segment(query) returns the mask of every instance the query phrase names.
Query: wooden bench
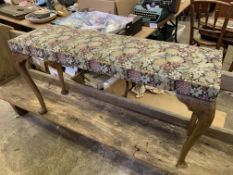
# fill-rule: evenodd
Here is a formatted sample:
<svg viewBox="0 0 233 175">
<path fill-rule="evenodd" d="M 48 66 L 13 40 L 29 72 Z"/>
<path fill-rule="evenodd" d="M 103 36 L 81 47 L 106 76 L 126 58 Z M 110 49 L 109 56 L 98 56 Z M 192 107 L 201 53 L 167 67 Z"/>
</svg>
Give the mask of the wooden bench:
<svg viewBox="0 0 233 175">
<path fill-rule="evenodd" d="M 201 48 L 180 44 L 159 42 L 103 33 L 92 31 L 84 31 L 61 26 L 57 27 L 51 26 L 39 29 L 21 36 L 9 41 L 9 45 L 11 49 L 15 54 L 15 60 L 21 74 L 32 88 L 38 99 L 41 105 L 40 113 L 46 113 L 47 109 L 45 103 L 41 94 L 27 71 L 25 66 L 26 60 L 32 56 L 42 57 L 46 60 L 69 66 L 77 66 L 83 69 L 110 75 L 118 74 L 119 78 L 129 80 L 135 83 L 143 83 L 166 89 L 167 90 L 174 91 L 179 99 L 188 106 L 193 113 L 188 132 L 188 136 L 186 141 L 183 146 L 180 156 L 177 163 L 178 166 L 186 166 L 185 162 L 185 158 L 189 150 L 200 136 L 208 129 L 212 122 L 214 117 L 216 104 L 215 100 L 220 89 L 221 73 L 221 65 L 222 55 L 221 51 L 205 48 Z M 133 107 L 124 106 L 133 110 L 141 110 Z"/>
</svg>

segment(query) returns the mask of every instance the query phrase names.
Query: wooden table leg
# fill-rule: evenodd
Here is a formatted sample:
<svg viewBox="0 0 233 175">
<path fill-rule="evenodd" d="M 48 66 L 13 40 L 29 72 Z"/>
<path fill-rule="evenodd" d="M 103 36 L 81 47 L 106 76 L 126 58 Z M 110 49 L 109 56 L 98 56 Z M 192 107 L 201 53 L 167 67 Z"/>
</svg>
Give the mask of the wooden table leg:
<svg viewBox="0 0 233 175">
<path fill-rule="evenodd" d="M 192 133 L 194 129 L 195 128 L 198 121 L 198 114 L 197 116 L 196 112 L 193 112 L 191 118 L 189 126 L 187 132 L 187 134 L 189 137 Z"/>
<path fill-rule="evenodd" d="M 178 36 L 178 25 L 179 21 L 179 17 L 178 15 L 175 19 L 175 42 L 178 43 L 177 34 Z"/>
<path fill-rule="evenodd" d="M 229 69 L 229 72 L 232 72 L 233 70 L 233 60 Z"/>
<path fill-rule="evenodd" d="M 48 66 L 49 65 L 56 69 L 58 74 L 58 78 L 61 86 L 61 94 L 63 95 L 67 95 L 69 92 L 67 88 L 65 83 L 63 74 L 62 65 L 59 63 L 54 62 L 50 61 L 47 62 L 47 68 Z"/>
<path fill-rule="evenodd" d="M 63 95 L 67 95 L 69 91 L 67 89 L 65 83 L 63 74 L 62 65 L 59 63 L 54 62 L 54 67 L 57 69 L 58 73 L 58 77 L 62 88 L 61 93 Z"/>
<path fill-rule="evenodd" d="M 200 137 L 210 126 L 214 118 L 216 109 L 216 103 L 214 102 L 209 102 L 203 101 L 203 104 L 201 100 L 200 101 L 196 103 L 192 103 L 192 100 L 178 97 L 180 100 L 188 106 L 189 110 L 193 111 L 193 113 L 191 119 L 190 124 L 188 128 L 188 136 L 183 146 L 177 163 L 177 167 L 183 167 L 183 168 L 187 167 L 187 165 L 185 161 L 185 159 L 188 153 L 191 148 Z"/>
<path fill-rule="evenodd" d="M 124 97 L 126 97 L 127 99 L 129 88 L 129 81 L 125 80 L 126 85 L 125 88 Z"/>
<path fill-rule="evenodd" d="M 16 66 L 21 75 L 25 80 L 31 88 L 36 96 L 41 106 L 41 108 L 38 112 L 41 114 L 45 114 L 47 112 L 47 108 L 46 108 L 44 100 L 38 88 L 32 79 L 26 68 L 26 61 L 28 60 L 24 59 L 22 60 L 20 60 L 16 61 Z"/>
</svg>

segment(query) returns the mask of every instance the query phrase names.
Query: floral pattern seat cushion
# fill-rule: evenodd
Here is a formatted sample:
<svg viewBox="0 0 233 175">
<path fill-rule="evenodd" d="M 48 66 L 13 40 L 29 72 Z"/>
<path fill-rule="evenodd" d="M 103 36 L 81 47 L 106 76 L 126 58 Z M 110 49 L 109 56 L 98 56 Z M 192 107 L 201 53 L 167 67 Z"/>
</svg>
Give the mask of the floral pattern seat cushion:
<svg viewBox="0 0 233 175">
<path fill-rule="evenodd" d="M 65 66 L 76 66 L 82 69 L 110 75 L 117 75 L 123 79 L 129 80 L 135 83 L 142 83 L 167 90 L 174 91 L 179 94 L 186 95 L 196 98 L 209 101 L 215 100 L 220 89 L 220 84 L 222 61 L 222 52 L 214 49 L 198 47 L 188 45 L 149 40 L 145 39 L 139 39 L 134 37 L 103 33 L 91 30 L 81 30 L 64 26 L 54 26 L 50 25 L 33 31 L 18 37 L 9 41 L 9 46 L 13 52 L 42 58 L 45 60 L 55 61 L 60 63 Z"/>
</svg>

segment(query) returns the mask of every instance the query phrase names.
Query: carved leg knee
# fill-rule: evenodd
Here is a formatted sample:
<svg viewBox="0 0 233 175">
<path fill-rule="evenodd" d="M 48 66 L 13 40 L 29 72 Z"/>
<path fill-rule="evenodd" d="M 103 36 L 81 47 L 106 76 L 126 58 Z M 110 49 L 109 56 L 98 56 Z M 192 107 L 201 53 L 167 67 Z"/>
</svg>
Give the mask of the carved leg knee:
<svg viewBox="0 0 233 175">
<path fill-rule="evenodd" d="M 30 87 L 33 91 L 37 98 L 41 106 L 41 108 L 38 112 L 40 113 L 38 114 L 45 114 L 47 111 L 45 103 L 43 98 L 38 88 L 32 79 L 26 68 L 26 64 L 25 66 L 27 60 L 20 60 L 22 61 L 17 61 L 16 64 L 17 68 L 21 75 L 25 80 Z"/>
<path fill-rule="evenodd" d="M 191 132 L 184 144 L 177 163 L 177 167 L 187 167 L 187 165 L 185 161 L 185 159 L 189 151 L 194 144 L 197 140 L 210 126 L 214 118 L 215 112 L 215 110 L 210 112 L 211 111 L 204 112 L 206 111 L 196 112 L 196 115 L 198 118 L 196 125 L 194 127 L 193 132 Z"/>
</svg>

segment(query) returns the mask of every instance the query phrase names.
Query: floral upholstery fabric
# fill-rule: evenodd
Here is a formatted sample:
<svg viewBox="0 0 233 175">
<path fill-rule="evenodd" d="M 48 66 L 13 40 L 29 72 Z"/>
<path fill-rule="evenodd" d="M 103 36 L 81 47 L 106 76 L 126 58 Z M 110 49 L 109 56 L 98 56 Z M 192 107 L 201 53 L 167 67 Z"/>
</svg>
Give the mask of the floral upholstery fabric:
<svg viewBox="0 0 233 175">
<path fill-rule="evenodd" d="M 179 94 L 186 95 L 200 99 L 210 101 L 214 100 L 217 96 L 220 89 L 220 82 L 222 62 L 222 52 L 217 50 L 192 46 L 181 44 L 170 43 L 137 38 L 133 37 L 110 34 L 89 30 L 81 30 L 63 26 L 47 26 L 23 35 L 9 41 L 9 46 L 13 52 L 42 58 L 45 60 L 55 61 L 67 66 L 76 66 L 82 69 L 101 73 L 111 75 L 117 74 L 121 79 L 129 80 L 135 83 L 142 83 L 165 89 L 166 90 L 174 91 Z"/>
</svg>

